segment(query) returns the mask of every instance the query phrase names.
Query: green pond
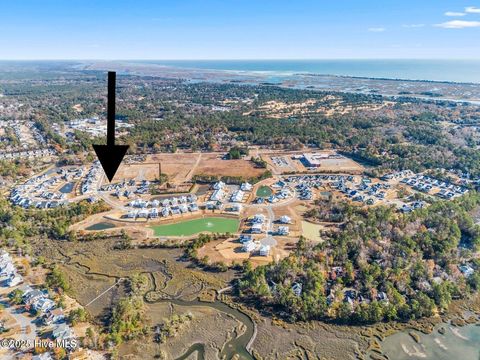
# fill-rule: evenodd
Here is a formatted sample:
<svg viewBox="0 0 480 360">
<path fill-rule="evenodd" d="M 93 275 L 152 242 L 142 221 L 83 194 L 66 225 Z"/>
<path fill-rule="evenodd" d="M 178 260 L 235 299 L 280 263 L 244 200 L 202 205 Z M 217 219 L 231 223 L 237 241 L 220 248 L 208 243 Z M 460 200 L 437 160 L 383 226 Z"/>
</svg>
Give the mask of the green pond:
<svg viewBox="0 0 480 360">
<path fill-rule="evenodd" d="M 257 190 L 256 195 L 258 197 L 269 197 L 273 192 L 271 188 L 267 186 L 262 186 Z"/>
<path fill-rule="evenodd" d="M 178 222 L 173 224 L 150 226 L 154 231 L 155 236 L 187 236 L 203 232 L 220 233 L 226 233 L 228 232 L 233 233 L 237 231 L 239 226 L 239 220 L 237 219 L 214 217 L 206 217 L 208 218 L 203 218 Z"/>
<path fill-rule="evenodd" d="M 68 183 L 67 183 L 60 188 L 59 191 L 60 192 L 64 194 L 66 194 L 71 193 L 74 187 L 75 183 L 71 182 L 70 182 Z"/>
<path fill-rule="evenodd" d="M 86 230 L 95 230 L 95 231 L 108 229 L 116 227 L 114 224 L 106 222 L 101 222 L 92 225 L 86 228 Z"/>
</svg>

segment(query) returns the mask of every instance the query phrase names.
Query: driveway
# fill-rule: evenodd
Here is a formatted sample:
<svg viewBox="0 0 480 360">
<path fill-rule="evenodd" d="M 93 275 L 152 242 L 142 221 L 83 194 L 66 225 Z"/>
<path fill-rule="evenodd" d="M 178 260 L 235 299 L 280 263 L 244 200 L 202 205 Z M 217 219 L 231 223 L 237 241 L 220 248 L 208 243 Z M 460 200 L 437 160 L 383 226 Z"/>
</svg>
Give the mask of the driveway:
<svg viewBox="0 0 480 360">
<path fill-rule="evenodd" d="M 18 339 L 27 340 L 34 340 L 37 336 L 37 327 L 35 323 L 36 318 L 28 316 L 26 312 L 24 312 L 19 308 L 15 306 L 11 306 L 8 300 L 8 294 L 17 287 L 7 288 L 0 285 L 0 304 L 4 307 L 4 311 L 12 317 L 20 327 L 21 329 L 20 333 L 14 334 L 14 338 Z"/>
</svg>

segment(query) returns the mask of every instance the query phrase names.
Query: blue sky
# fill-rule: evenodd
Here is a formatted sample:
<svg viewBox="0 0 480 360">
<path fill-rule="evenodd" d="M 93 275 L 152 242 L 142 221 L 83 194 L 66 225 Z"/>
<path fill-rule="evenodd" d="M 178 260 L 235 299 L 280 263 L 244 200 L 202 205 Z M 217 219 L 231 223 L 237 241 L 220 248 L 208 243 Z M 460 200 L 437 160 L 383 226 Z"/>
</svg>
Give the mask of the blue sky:
<svg viewBox="0 0 480 360">
<path fill-rule="evenodd" d="M 444 0 L 234 0 L 177 0 L 173 1 L 117 0 L 5 0 L 0 3 L 0 59 L 311 59 L 334 58 L 469 58 L 480 59 L 480 0 Z"/>
</svg>

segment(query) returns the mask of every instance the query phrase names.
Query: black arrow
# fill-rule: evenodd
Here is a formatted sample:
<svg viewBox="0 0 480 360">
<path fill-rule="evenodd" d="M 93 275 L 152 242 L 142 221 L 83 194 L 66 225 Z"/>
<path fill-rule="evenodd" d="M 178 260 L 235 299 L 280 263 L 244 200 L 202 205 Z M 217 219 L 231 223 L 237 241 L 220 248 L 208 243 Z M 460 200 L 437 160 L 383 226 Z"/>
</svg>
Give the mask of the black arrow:
<svg viewBox="0 0 480 360">
<path fill-rule="evenodd" d="M 115 145 L 115 98 L 116 76 L 116 72 L 108 72 L 108 87 L 107 110 L 107 145 L 93 145 L 93 147 L 109 181 L 111 182 L 129 147 L 128 145 Z"/>
</svg>

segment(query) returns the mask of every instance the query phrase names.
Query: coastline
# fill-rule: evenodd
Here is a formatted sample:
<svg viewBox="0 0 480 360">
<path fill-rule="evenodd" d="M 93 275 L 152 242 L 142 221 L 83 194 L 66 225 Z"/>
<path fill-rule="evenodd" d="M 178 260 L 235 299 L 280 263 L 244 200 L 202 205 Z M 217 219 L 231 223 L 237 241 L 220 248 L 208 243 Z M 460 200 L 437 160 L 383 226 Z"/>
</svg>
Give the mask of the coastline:
<svg viewBox="0 0 480 360">
<path fill-rule="evenodd" d="M 420 320 L 418 326 L 408 324 L 401 330 L 385 336 L 380 343 L 381 355 L 385 355 L 390 359 L 395 353 L 395 359 L 405 360 L 414 356 L 419 358 L 423 358 L 429 360 L 447 360 L 452 358 L 452 356 L 458 356 L 458 352 L 462 352 L 461 359 L 477 359 L 480 354 L 480 350 L 478 347 L 478 341 L 480 341 L 480 296 L 477 296 L 471 299 L 455 301 L 446 313 L 438 317 L 424 319 Z M 399 352 L 399 343 L 403 352 Z"/>
<path fill-rule="evenodd" d="M 113 69 L 126 75 L 138 75 L 160 77 L 190 82 L 230 83 L 234 84 L 260 86 L 276 86 L 287 89 L 292 89 L 316 91 L 329 91 L 358 94 L 383 96 L 387 98 L 401 98 L 426 101 L 446 101 L 454 103 L 468 103 L 474 105 L 480 105 L 480 80 L 476 82 L 439 80 L 423 80 L 392 76 L 388 77 L 381 76 L 377 77 L 367 76 L 324 74 L 311 72 L 293 71 L 271 71 L 212 69 L 206 68 L 184 67 L 127 61 L 109 61 L 89 62 L 85 61 L 80 67 L 76 66 L 84 71 L 93 71 Z M 434 90 L 436 96 L 424 95 Z"/>
</svg>

